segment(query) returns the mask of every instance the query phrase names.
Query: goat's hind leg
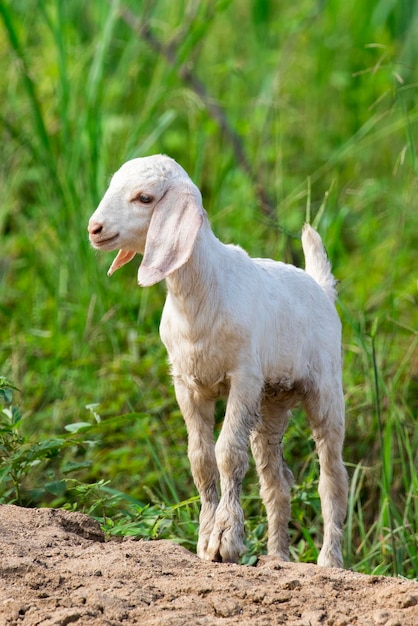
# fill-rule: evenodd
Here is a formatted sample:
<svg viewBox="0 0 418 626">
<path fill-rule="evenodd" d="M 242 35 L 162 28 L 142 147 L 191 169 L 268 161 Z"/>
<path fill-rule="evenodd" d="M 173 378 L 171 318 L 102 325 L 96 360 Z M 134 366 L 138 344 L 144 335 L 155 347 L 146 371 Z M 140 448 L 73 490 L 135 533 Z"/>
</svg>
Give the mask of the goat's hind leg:
<svg viewBox="0 0 418 626">
<path fill-rule="evenodd" d="M 264 398 L 261 407 L 261 422 L 251 435 L 251 446 L 260 483 L 260 493 L 266 509 L 268 524 L 268 555 L 277 557 L 283 560 L 289 560 L 289 542 L 288 527 L 290 519 L 290 490 L 293 483 L 293 474 L 284 462 L 282 448 L 282 439 L 287 426 L 289 416 L 287 409 L 280 406 L 274 399 Z"/>
<path fill-rule="evenodd" d="M 201 501 L 201 508 L 199 520 L 199 535 L 197 547 L 197 555 L 201 558 L 207 558 L 207 549 L 210 536 L 212 532 L 215 520 L 215 515 L 219 500 L 218 489 L 219 474 L 216 461 L 214 437 L 214 401 L 209 400 L 188 389 L 180 380 L 175 381 L 176 397 L 186 423 L 188 434 L 188 455 L 194 481 L 199 493 Z"/>
<path fill-rule="evenodd" d="M 334 387 L 326 389 L 321 388 L 317 393 L 311 395 L 305 404 L 313 434 L 319 459 L 320 468 L 319 491 L 324 527 L 323 545 L 318 558 L 318 565 L 329 567 L 343 567 L 341 548 L 343 529 L 347 506 L 348 480 L 342 457 L 342 451 L 344 439 L 344 403 L 343 392 L 340 384 L 336 384 Z"/>
</svg>

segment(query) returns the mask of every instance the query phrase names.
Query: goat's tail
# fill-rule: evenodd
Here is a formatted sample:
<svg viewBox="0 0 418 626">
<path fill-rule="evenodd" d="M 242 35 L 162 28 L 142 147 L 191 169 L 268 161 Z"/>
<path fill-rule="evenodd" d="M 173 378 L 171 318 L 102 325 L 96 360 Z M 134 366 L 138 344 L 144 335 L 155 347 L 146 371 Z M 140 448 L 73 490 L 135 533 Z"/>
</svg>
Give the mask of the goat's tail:
<svg viewBox="0 0 418 626">
<path fill-rule="evenodd" d="M 305 258 L 305 270 L 322 288 L 331 301 L 334 303 L 337 297 L 336 285 L 336 281 L 331 271 L 331 265 L 327 255 L 320 236 L 309 224 L 305 224 L 302 233 L 302 246 Z"/>
</svg>

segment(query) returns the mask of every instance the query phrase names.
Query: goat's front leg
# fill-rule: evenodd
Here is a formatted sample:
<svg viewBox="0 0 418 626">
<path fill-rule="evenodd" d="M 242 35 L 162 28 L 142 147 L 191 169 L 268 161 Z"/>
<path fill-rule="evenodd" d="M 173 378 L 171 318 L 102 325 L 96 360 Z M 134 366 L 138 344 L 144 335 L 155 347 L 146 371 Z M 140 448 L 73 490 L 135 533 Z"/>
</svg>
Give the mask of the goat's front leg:
<svg viewBox="0 0 418 626">
<path fill-rule="evenodd" d="M 206 558 L 207 548 L 215 520 L 215 513 L 219 502 L 218 489 L 219 474 L 216 461 L 214 437 L 214 401 L 208 400 L 187 387 L 181 380 L 175 378 L 174 382 L 177 400 L 185 421 L 188 432 L 188 454 L 193 478 L 201 499 L 201 508 L 199 520 L 199 537 L 197 547 L 197 555 L 201 558 Z"/>
<path fill-rule="evenodd" d="M 221 499 L 216 512 L 215 522 L 205 556 L 207 560 L 227 562 L 237 562 L 240 555 L 246 550 L 243 543 L 244 529 L 244 517 L 240 502 L 241 485 L 248 466 L 248 458 L 249 436 L 259 420 L 259 402 L 262 386 L 262 382 L 247 375 L 231 381 L 231 386 L 227 406 L 224 423 L 215 448 L 217 464 L 220 473 L 221 491 Z"/>
</svg>

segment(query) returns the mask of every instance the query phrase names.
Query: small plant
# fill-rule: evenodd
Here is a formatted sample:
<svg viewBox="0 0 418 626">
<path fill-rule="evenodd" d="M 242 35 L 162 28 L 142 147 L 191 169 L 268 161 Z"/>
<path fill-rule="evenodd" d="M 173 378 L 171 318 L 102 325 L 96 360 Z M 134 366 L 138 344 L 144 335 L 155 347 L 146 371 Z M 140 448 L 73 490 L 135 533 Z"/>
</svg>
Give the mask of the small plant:
<svg viewBox="0 0 418 626">
<path fill-rule="evenodd" d="M 20 409 L 12 404 L 13 397 L 13 393 L 18 390 L 6 377 L 0 376 L 0 400 L 3 404 L 3 408 L 0 415 L 0 483 L 5 483 L 9 482 L 9 487 L 0 497 L 0 501 L 9 501 L 20 500 L 20 482 L 23 469 L 17 461 L 17 457 L 23 443 L 23 438 L 19 431 L 19 423 L 22 417 Z"/>
<path fill-rule="evenodd" d="M 22 413 L 19 407 L 13 403 L 13 395 L 18 390 L 6 377 L 0 377 L 0 398 L 3 404 L 3 408 L 0 417 L 0 484 L 2 488 L 0 492 L 0 502 L 23 504 L 22 486 L 25 478 L 36 466 L 57 456 L 66 442 L 62 439 L 53 438 L 35 442 L 29 439 L 23 434 L 22 423 Z"/>
<path fill-rule="evenodd" d="M 197 506 L 199 498 L 194 496 L 184 501 L 171 505 L 156 499 L 152 493 L 149 494 L 151 501 L 145 504 L 122 492 L 110 486 L 110 481 L 100 480 L 93 483 L 87 484 L 74 479 L 66 479 L 66 486 L 71 499 L 63 508 L 88 514 L 100 523 L 102 529 L 107 536 L 128 536 L 133 538 L 150 539 L 169 539 L 186 546 L 190 549 L 195 549 L 197 533 L 197 519 L 198 515 Z"/>
<path fill-rule="evenodd" d="M 0 400 L 3 406 L 0 416 L 0 503 L 31 504 L 36 504 L 38 500 L 44 498 L 47 493 L 51 496 L 62 496 L 65 490 L 65 480 L 59 476 L 83 468 L 91 464 L 87 461 L 77 462 L 67 461 L 63 453 L 67 449 L 80 443 L 76 436 L 80 430 L 89 428 L 92 424 L 85 422 L 69 425 L 70 435 L 65 435 L 47 438 L 41 441 L 25 435 L 23 425 L 23 415 L 20 409 L 14 402 L 14 395 L 18 388 L 5 377 L 0 376 Z M 50 467 L 49 476 L 52 480 L 44 481 L 42 488 L 36 488 L 29 491 L 25 490 L 24 484 L 26 477 L 41 465 L 44 472 L 52 462 L 58 459 L 62 461 L 54 472 Z"/>
</svg>

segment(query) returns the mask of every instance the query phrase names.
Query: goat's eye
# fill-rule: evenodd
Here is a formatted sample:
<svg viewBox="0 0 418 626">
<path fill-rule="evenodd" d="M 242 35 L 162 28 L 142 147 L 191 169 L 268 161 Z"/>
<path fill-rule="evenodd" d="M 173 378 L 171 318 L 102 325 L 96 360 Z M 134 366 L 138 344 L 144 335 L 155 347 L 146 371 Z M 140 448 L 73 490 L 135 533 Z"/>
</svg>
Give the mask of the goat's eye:
<svg viewBox="0 0 418 626">
<path fill-rule="evenodd" d="M 152 203 L 154 199 L 153 196 L 143 193 L 139 193 L 134 199 L 134 201 L 138 201 L 144 204 L 148 204 Z"/>
</svg>

